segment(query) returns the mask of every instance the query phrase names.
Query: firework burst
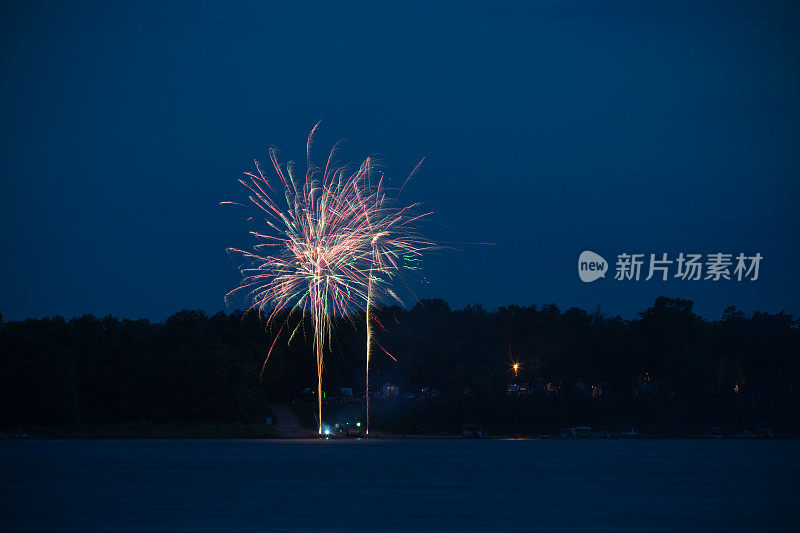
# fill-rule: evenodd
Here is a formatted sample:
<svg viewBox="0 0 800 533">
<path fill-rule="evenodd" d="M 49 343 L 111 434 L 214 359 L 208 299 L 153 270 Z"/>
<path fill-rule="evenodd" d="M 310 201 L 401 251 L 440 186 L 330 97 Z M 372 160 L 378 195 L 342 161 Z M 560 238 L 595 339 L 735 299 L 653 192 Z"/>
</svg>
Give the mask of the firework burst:
<svg viewBox="0 0 800 533">
<path fill-rule="evenodd" d="M 250 232 L 256 242 L 249 251 L 229 247 L 228 252 L 240 259 L 242 282 L 226 295 L 226 303 L 235 297 L 245 297 L 250 309 L 265 315 L 269 324 L 283 308 L 311 317 L 318 381 L 317 388 L 319 433 L 322 434 L 322 384 L 325 344 L 332 337 L 332 316 L 345 316 L 362 309 L 367 310 L 367 372 L 372 335 L 369 311 L 373 301 L 385 293 L 399 300 L 388 284 L 402 269 L 417 269 L 422 250 L 433 245 L 419 238 L 413 229 L 414 223 L 425 215 L 413 215 L 416 204 L 399 207 L 384 187 L 383 176 L 373 171 L 373 161 L 368 157 L 354 172 L 335 163 L 335 146 L 330 152 L 323 167 L 311 164 L 311 145 L 318 123 L 312 130 L 306 143 L 306 170 L 304 176 L 297 176 L 293 162 L 281 166 L 274 149 L 270 149 L 270 160 L 276 177 L 269 179 L 256 161 L 255 171 L 246 173 L 239 181 L 249 192 L 250 206 L 256 208 L 265 226 L 264 230 Z M 265 365 L 287 321 L 287 316 L 267 354 Z M 289 337 L 289 343 L 304 320 L 300 320 Z M 236 202 L 221 202 L 225 204 L 244 205 Z"/>
</svg>

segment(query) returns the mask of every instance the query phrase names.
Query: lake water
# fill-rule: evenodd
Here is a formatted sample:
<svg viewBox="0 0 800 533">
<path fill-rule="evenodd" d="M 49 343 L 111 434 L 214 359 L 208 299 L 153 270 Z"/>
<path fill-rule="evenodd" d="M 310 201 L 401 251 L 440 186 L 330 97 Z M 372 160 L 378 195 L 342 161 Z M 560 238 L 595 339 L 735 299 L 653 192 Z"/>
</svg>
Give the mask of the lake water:
<svg viewBox="0 0 800 533">
<path fill-rule="evenodd" d="M 797 530 L 800 519 L 800 441 L 679 440 L 591 441 L 409 439 L 361 441 L 201 440 L 48 440 L 0 441 L 0 531 L 308 531 L 403 531 L 577 529 L 626 531 L 723 530 Z"/>
</svg>

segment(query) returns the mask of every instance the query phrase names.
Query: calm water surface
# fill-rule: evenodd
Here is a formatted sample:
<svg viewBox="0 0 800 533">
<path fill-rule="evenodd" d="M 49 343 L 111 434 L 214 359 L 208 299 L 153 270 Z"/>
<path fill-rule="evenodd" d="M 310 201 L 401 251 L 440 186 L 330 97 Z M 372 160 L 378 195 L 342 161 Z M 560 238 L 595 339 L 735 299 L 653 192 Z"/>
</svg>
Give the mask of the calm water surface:
<svg viewBox="0 0 800 533">
<path fill-rule="evenodd" d="M 637 441 L 441 440 L 305 441 L 213 440 L 54 440 L 0 441 L 0 530 L 5 531 L 328 531 L 427 531 L 466 530 L 525 531 L 549 528 L 627 531 L 660 530 L 799 530 L 800 520 L 800 441 L 711 441 L 643 440 Z"/>
</svg>

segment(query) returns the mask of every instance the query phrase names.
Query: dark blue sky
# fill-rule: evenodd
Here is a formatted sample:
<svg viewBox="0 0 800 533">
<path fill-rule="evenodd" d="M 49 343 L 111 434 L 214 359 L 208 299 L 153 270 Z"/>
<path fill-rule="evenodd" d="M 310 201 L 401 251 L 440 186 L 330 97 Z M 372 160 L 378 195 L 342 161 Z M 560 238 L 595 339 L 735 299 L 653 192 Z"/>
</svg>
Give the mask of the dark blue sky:
<svg viewBox="0 0 800 533">
<path fill-rule="evenodd" d="M 800 13 L 796 2 L 611 2 L 552 2 L 514 4 L 402 2 L 391 8 L 371 2 L 300 3 L 153 3 L 6 3 L 0 20 L 0 106 L 2 113 L 0 208 L 0 311 L 5 319 L 90 313 L 161 319 L 181 308 L 223 309 L 223 296 L 239 275 L 223 249 L 248 243 L 242 212 L 218 207 L 218 201 L 244 198 L 235 179 L 272 145 L 301 161 L 307 131 L 324 118 L 318 147 L 346 137 L 343 155 L 353 160 L 377 152 L 399 182 L 422 155 L 428 156 L 422 171 L 407 190 L 407 200 L 421 200 L 436 212 L 425 231 L 436 240 L 497 243 L 493 246 L 462 245 L 429 258 L 419 297 L 443 297 L 454 306 L 556 303 L 633 316 L 660 295 L 692 298 L 703 315 L 717 318 L 725 306 L 800 314 L 798 180 L 800 173 Z M 588 285 L 577 279 L 577 255 L 588 248 L 613 261 L 619 252 L 760 252 L 764 257 L 758 282 L 615 282 L 612 275 Z"/>
</svg>

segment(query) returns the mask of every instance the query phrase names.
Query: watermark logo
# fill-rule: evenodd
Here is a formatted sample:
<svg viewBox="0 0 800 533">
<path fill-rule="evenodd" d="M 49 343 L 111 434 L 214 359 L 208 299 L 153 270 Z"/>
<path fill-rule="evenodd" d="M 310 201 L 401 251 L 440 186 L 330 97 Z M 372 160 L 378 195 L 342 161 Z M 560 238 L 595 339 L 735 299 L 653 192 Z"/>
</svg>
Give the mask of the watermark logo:
<svg viewBox="0 0 800 533">
<path fill-rule="evenodd" d="M 608 264 L 603 257 L 596 253 L 591 251 L 583 251 L 580 255 L 578 261 L 578 273 L 581 281 L 588 283 L 605 276 L 608 269 Z"/>
<path fill-rule="evenodd" d="M 617 281 L 648 281 L 652 279 L 663 281 L 674 279 L 685 281 L 711 281 L 716 282 L 724 280 L 741 282 L 746 280 L 755 281 L 759 280 L 760 268 L 763 257 L 760 253 L 749 255 L 742 253 L 737 254 L 717 252 L 708 254 L 683 252 L 672 256 L 666 253 L 637 253 L 627 252 L 617 254 L 613 279 Z M 578 273 L 581 280 L 588 283 L 604 277 L 609 268 L 608 263 L 600 255 L 590 251 L 583 251 L 579 256 Z"/>
</svg>

